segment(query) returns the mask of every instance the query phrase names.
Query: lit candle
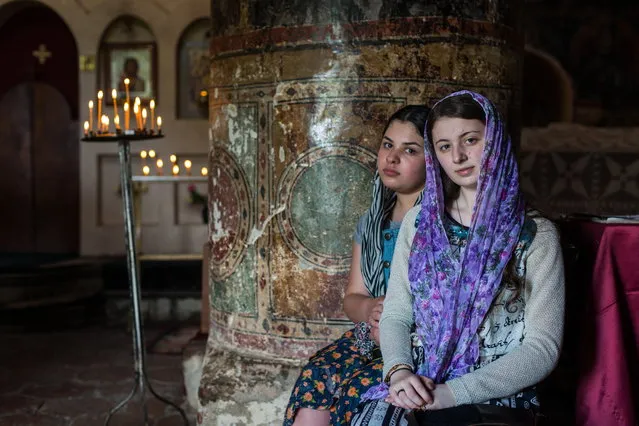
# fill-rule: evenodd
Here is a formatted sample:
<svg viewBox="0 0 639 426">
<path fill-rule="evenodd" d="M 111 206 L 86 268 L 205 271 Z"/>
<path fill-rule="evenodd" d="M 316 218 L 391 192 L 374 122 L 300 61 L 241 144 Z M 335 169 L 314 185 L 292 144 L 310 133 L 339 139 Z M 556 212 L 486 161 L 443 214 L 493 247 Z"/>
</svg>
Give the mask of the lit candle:
<svg viewBox="0 0 639 426">
<path fill-rule="evenodd" d="M 190 160 L 185 160 L 184 162 L 184 166 L 186 170 L 186 174 L 189 176 L 191 175 L 191 171 L 192 163 Z"/>
<path fill-rule="evenodd" d="M 152 98 L 149 105 L 151 113 L 151 130 L 154 130 L 155 124 L 155 102 Z"/>
<path fill-rule="evenodd" d="M 174 176 L 177 176 L 179 173 L 180 169 L 178 165 L 176 163 L 174 166 L 173 164 L 172 171 Z"/>
<path fill-rule="evenodd" d="M 142 171 L 145 176 L 148 176 L 150 172 L 150 170 L 149 166 L 145 165 L 144 167 L 143 165 Z"/>
<path fill-rule="evenodd" d="M 146 108 L 142 108 L 142 114 L 141 112 L 142 118 L 142 128 L 145 129 L 146 127 L 147 112 Z"/>
<path fill-rule="evenodd" d="M 134 103 L 134 111 L 136 118 L 136 123 L 139 129 L 142 129 L 141 108 L 142 109 L 141 105 L 141 101 L 139 97 L 136 97 Z M 137 106 L 137 111 L 135 107 L 135 106 Z"/>
<path fill-rule="evenodd" d="M 162 120 L 161 116 L 158 116 L 156 121 L 158 129 L 158 133 L 161 133 Z"/>
<path fill-rule="evenodd" d="M 125 102 L 123 107 L 124 111 L 125 119 L 125 130 L 129 130 L 130 114 L 129 107 L 129 103 L 127 102 Z"/>
<path fill-rule="evenodd" d="M 156 154 L 157 153 L 153 150 L 149 150 L 148 154 L 149 158 L 153 159 L 154 157 L 155 159 Z"/>
<path fill-rule="evenodd" d="M 118 130 L 120 129 L 120 125 L 119 116 L 115 116 L 113 122 L 114 120 L 114 124 L 117 131 Z"/>
<path fill-rule="evenodd" d="M 171 163 L 176 163 L 177 159 L 176 155 L 175 154 L 171 154 L 173 155 L 170 155 L 170 159 Z"/>
<path fill-rule="evenodd" d="M 97 114 L 98 118 L 102 116 L 102 106 L 103 92 L 104 91 L 100 90 L 97 95 L 98 99 Z"/>
<path fill-rule="evenodd" d="M 158 159 L 156 163 L 157 169 L 158 176 L 163 174 L 163 161 L 160 159 Z"/>
<path fill-rule="evenodd" d="M 102 120 L 101 118 L 102 126 L 102 131 L 104 132 L 108 132 L 109 123 L 109 119 L 106 115 L 102 115 Z"/>
<path fill-rule="evenodd" d="M 139 106 L 136 102 L 136 104 L 134 104 L 133 110 L 136 121 L 136 128 L 141 128 L 139 120 Z"/>
<path fill-rule="evenodd" d="M 148 151 L 144 150 L 140 152 L 140 155 L 141 159 L 145 160 L 147 157 L 147 152 Z"/>
<path fill-rule="evenodd" d="M 89 122 L 90 130 L 93 131 L 93 108 L 94 104 L 92 100 L 88 102 L 89 112 Z"/>
<path fill-rule="evenodd" d="M 125 88 L 126 104 L 130 104 L 129 87 L 130 82 L 129 78 L 125 78 L 124 80 Z"/>
<path fill-rule="evenodd" d="M 119 116 L 117 108 L 117 92 L 114 88 L 112 91 L 112 95 L 114 110 L 114 117 L 118 117 Z"/>
<path fill-rule="evenodd" d="M 201 171 L 202 176 L 206 176 L 208 175 L 208 171 L 207 167 L 203 167 L 202 166 Z"/>
<path fill-rule="evenodd" d="M 89 123 L 90 122 L 86 121 L 84 123 L 84 135 L 87 136 L 88 136 L 89 128 Z"/>
</svg>

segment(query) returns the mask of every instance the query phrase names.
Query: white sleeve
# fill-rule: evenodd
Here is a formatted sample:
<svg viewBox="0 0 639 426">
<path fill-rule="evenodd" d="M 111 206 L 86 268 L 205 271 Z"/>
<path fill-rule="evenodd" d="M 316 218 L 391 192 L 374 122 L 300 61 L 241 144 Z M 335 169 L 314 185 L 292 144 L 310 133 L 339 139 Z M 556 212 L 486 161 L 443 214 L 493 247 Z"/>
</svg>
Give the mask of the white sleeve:
<svg viewBox="0 0 639 426">
<path fill-rule="evenodd" d="M 398 364 L 404 364 L 413 365 L 410 332 L 414 322 L 413 309 L 413 299 L 410 289 L 410 285 L 408 277 L 408 262 L 414 236 L 416 232 L 415 223 L 416 217 L 421 207 L 417 205 L 407 212 L 403 220 L 398 236 L 394 252 L 386 296 L 384 302 L 384 307 L 380 322 L 380 345 L 384 362 L 384 378 L 391 367 Z"/>
</svg>

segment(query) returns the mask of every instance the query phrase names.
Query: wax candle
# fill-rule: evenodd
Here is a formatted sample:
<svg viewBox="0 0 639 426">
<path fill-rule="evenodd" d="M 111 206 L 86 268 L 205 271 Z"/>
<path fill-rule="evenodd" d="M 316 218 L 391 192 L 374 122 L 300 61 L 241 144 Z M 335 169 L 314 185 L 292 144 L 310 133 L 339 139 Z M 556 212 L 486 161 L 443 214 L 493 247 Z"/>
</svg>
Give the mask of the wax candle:
<svg viewBox="0 0 639 426">
<path fill-rule="evenodd" d="M 163 174 L 163 160 L 159 159 L 158 159 L 156 163 L 157 169 L 158 176 Z"/>
<path fill-rule="evenodd" d="M 142 114 L 141 112 L 142 120 L 142 128 L 144 129 L 146 128 L 147 112 L 146 108 L 142 108 Z"/>
<path fill-rule="evenodd" d="M 184 166 L 186 170 L 186 174 L 189 176 L 191 175 L 191 171 L 192 163 L 190 160 L 185 160 L 184 162 Z"/>
<path fill-rule="evenodd" d="M 120 125 L 119 116 L 115 116 L 113 121 L 115 126 L 116 130 L 118 130 L 120 129 Z"/>
<path fill-rule="evenodd" d="M 104 91 L 100 90 L 97 95 L 98 99 L 97 114 L 98 118 L 102 116 L 102 106 L 103 92 Z"/>
<path fill-rule="evenodd" d="M 134 104 L 133 110 L 136 122 L 136 129 L 139 128 L 141 128 L 139 120 L 139 106 L 138 104 Z"/>
<path fill-rule="evenodd" d="M 155 102 L 152 98 L 149 105 L 151 113 L 151 119 L 150 117 L 151 123 L 151 130 L 154 130 L 155 124 Z"/>
<path fill-rule="evenodd" d="M 161 133 L 162 120 L 161 116 L 158 116 L 156 122 L 157 122 L 158 132 L 159 133 Z"/>
<path fill-rule="evenodd" d="M 173 155 L 170 155 L 170 160 L 172 164 L 176 163 L 177 159 L 177 158 L 175 154 L 171 154 Z"/>
<path fill-rule="evenodd" d="M 150 172 L 150 170 L 149 166 L 145 165 L 144 167 L 143 165 L 142 171 L 145 176 L 148 176 Z"/>
<path fill-rule="evenodd" d="M 90 130 L 93 131 L 93 108 L 94 104 L 92 100 L 88 102 L 89 112 L 89 122 Z"/>
<path fill-rule="evenodd" d="M 179 174 L 180 169 L 178 165 L 176 164 L 174 164 L 172 168 L 173 175 L 176 176 Z"/>
<path fill-rule="evenodd" d="M 111 93 L 112 95 L 114 110 L 114 117 L 118 117 L 119 116 L 117 106 L 117 92 L 114 88 Z"/>
<path fill-rule="evenodd" d="M 151 159 L 155 158 L 156 154 L 157 153 L 153 150 L 149 150 L 148 154 Z"/>
<path fill-rule="evenodd" d="M 126 103 L 129 104 L 130 104 L 129 87 L 130 82 L 129 78 L 125 78 L 124 81 L 125 87 L 125 91 Z"/>
<path fill-rule="evenodd" d="M 124 111 L 125 119 L 125 130 L 129 130 L 130 122 L 130 118 L 129 103 L 127 102 L 125 102 L 123 107 Z"/>
<path fill-rule="evenodd" d="M 207 167 L 202 167 L 201 170 L 201 174 L 202 176 L 206 176 L 208 175 L 208 171 Z"/>
<path fill-rule="evenodd" d="M 89 128 L 89 123 L 90 122 L 86 121 L 84 123 L 84 135 L 87 136 L 88 136 Z"/>
<path fill-rule="evenodd" d="M 140 153 L 140 155 L 141 159 L 145 160 L 147 157 L 147 152 L 146 150 L 142 150 Z"/>
</svg>

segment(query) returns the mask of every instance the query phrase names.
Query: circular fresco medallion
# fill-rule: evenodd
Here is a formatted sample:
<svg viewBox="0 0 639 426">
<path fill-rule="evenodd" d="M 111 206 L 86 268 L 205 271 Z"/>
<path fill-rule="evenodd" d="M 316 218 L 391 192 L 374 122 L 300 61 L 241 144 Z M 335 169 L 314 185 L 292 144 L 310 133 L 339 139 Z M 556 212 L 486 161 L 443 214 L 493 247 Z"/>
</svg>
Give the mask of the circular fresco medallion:
<svg viewBox="0 0 639 426">
<path fill-rule="evenodd" d="M 353 233 L 358 219 L 370 205 L 371 193 L 371 185 L 376 165 L 376 155 L 365 148 L 349 144 L 335 144 L 314 148 L 305 152 L 286 168 L 279 182 L 277 206 L 285 205 L 286 209 L 278 218 L 280 232 L 287 245 L 295 254 L 309 263 L 316 269 L 332 273 L 348 271 L 350 263 Z"/>
<path fill-rule="evenodd" d="M 244 172 L 230 153 L 222 148 L 216 147 L 211 157 L 211 166 L 209 174 L 209 183 L 211 190 L 210 209 L 209 214 L 211 246 L 211 272 L 214 279 L 221 280 L 231 275 L 244 257 L 248 236 L 253 220 L 249 191 L 249 186 Z"/>
</svg>

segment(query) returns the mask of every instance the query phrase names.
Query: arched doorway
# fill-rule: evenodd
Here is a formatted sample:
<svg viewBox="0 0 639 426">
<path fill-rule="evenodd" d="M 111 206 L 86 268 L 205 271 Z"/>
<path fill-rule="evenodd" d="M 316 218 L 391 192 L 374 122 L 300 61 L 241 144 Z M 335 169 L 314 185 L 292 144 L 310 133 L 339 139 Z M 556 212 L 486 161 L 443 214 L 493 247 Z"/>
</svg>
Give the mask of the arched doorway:
<svg viewBox="0 0 639 426">
<path fill-rule="evenodd" d="M 78 55 L 75 40 L 68 27 L 56 12 L 36 2 L 14 2 L 0 9 L 0 49 L 11 54 L 10 66 L 4 67 L 0 81 L 0 161 L 3 166 L 0 172 L 0 192 L 3 206 L 0 210 L 0 253 L 38 253 L 77 254 L 79 250 L 79 145 L 77 129 L 78 115 Z"/>
</svg>

